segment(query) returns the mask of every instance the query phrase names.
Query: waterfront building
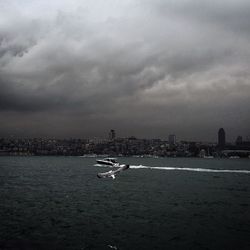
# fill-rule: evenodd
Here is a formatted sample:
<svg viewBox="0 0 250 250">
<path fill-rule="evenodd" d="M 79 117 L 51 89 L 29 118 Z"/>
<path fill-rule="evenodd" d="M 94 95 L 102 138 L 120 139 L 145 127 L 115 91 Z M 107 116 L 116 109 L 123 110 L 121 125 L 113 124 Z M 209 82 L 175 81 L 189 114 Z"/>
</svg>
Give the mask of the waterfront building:
<svg viewBox="0 0 250 250">
<path fill-rule="evenodd" d="M 169 141 L 169 145 L 176 145 L 176 135 L 172 134 L 168 136 L 170 137 L 168 139 Z"/>
<path fill-rule="evenodd" d="M 113 141 L 115 139 L 116 135 L 115 130 L 111 129 L 109 133 L 109 140 Z"/>
<path fill-rule="evenodd" d="M 237 145 L 241 145 L 243 142 L 243 140 L 242 136 L 238 136 L 235 143 Z"/>
<path fill-rule="evenodd" d="M 226 140 L 225 130 L 222 128 L 220 128 L 218 132 L 218 145 L 219 149 L 223 149 L 225 148 Z"/>
</svg>

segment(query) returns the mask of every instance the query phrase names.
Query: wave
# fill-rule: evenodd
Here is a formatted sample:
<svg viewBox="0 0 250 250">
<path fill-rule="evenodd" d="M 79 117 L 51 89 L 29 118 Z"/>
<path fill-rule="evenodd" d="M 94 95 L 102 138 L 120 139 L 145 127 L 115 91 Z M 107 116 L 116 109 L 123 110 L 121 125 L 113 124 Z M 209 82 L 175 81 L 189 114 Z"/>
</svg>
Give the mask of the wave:
<svg viewBox="0 0 250 250">
<path fill-rule="evenodd" d="M 185 171 L 200 172 L 204 172 L 221 173 L 239 173 L 250 174 L 250 170 L 238 170 L 220 169 L 215 169 L 199 168 L 195 168 L 177 167 L 153 167 L 140 165 L 136 166 L 137 165 L 131 165 L 130 168 L 133 169 L 143 169 L 160 170 L 177 171 Z"/>
<path fill-rule="evenodd" d="M 155 167 L 140 165 L 130 165 L 129 168 L 132 169 L 145 169 L 158 170 L 177 171 L 185 171 L 200 172 L 204 172 L 221 173 L 237 173 L 250 174 L 250 170 L 239 170 L 219 169 L 198 168 L 177 167 Z M 107 166 L 99 164 L 94 164 L 94 166 L 99 167 L 103 167 L 114 168 L 111 166 Z"/>
</svg>

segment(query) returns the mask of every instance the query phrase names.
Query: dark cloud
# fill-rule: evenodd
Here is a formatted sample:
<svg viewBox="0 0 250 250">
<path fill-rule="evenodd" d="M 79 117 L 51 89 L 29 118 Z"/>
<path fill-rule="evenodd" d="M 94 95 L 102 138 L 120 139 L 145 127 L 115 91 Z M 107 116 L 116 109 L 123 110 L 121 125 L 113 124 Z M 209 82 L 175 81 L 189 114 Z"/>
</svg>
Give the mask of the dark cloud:
<svg viewBox="0 0 250 250">
<path fill-rule="evenodd" d="M 1 134 L 14 133 L 27 136 L 37 134 L 46 135 L 87 137 L 92 136 L 101 136 L 111 128 L 115 128 L 122 137 L 132 134 L 143 137 L 166 137 L 170 133 L 176 133 L 179 137 L 192 139 L 215 140 L 218 127 L 228 128 L 232 133 L 232 138 L 238 134 L 247 135 L 249 131 L 249 119 L 247 108 L 250 103 L 249 59 L 250 52 L 248 23 L 250 6 L 247 1 L 155 1 L 125 1 L 121 3 L 111 0 L 106 5 L 99 1 L 56 1 L 52 3 L 26 0 L 21 6 L 17 1 L 2 4 L 3 13 L 0 17 L 0 112 L 5 118 L 5 123 L 1 125 Z"/>
</svg>

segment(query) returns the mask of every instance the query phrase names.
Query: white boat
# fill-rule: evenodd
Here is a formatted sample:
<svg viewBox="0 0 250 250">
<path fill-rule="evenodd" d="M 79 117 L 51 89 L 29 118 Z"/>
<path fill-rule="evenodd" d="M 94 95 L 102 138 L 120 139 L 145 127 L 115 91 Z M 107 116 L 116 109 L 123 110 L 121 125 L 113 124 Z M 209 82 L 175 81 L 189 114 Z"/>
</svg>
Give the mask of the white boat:
<svg viewBox="0 0 250 250">
<path fill-rule="evenodd" d="M 237 156 L 230 156 L 229 159 L 239 159 L 241 157 Z"/>
<path fill-rule="evenodd" d="M 209 159 L 213 159 L 214 157 L 215 156 L 208 155 L 207 157 L 206 155 L 202 158 Z"/>
<path fill-rule="evenodd" d="M 106 165 L 116 167 L 120 166 L 119 165 L 119 164 L 116 159 L 117 158 L 105 158 L 103 159 L 98 159 L 96 160 L 98 164 Z"/>
</svg>

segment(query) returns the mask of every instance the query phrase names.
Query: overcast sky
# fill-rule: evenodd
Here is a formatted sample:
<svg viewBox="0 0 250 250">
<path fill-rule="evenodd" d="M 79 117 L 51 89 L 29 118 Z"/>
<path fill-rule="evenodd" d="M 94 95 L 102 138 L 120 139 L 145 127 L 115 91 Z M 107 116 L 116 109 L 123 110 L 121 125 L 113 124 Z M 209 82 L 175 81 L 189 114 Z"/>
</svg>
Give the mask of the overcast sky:
<svg viewBox="0 0 250 250">
<path fill-rule="evenodd" d="M 118 0 L 7 0 L 0 0 L 0 136 L 50 137 L 77 138 L 106 137 L 110 129 L 115 129 L 118 136 L 123 137 L 133 135 L 140 138 L 167 138 L 169 134 L 175 133 L 178 139 L 216 141 L 218 129 L 223 126 L 228 140 L 234 140 L 239 135 L 245 137 L 250 134 L 250 0 L 244 0 Z"/>
</svg>

